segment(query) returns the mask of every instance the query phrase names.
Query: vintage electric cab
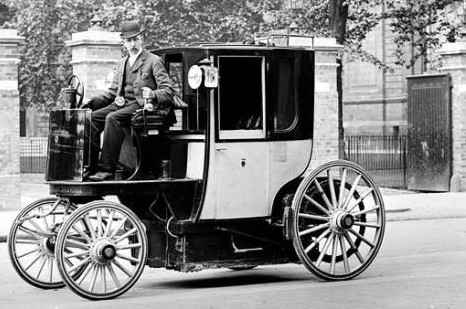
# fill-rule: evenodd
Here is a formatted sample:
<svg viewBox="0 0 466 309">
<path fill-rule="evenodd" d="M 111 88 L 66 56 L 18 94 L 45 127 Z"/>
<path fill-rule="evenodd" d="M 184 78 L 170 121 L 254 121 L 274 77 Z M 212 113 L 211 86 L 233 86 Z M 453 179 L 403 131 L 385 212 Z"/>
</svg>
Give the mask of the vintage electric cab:
<svg viewBox="0 0 466 309">
<path fill-rule="evenodd" d="M 122 171 L 117 180 L 98 182 L 83 181 L 82 174 L 87 162 L 88 144 L 86 140 L 91 112 L 77 108 L 52 112 L 47 182 L 54 198 L 43 199 L 31 204 L 20 213 L 11 230 L 9 242 L 10 256 L 18 274 L 31 284 L 43 288 L 54 288 L 66 285 L 79 295 L 91 299 L 105 299 L 115 297 L 127 291 L 138 279 L 145 265 L 187 272 L 210 268 L 249 269 L 260 265 L 294 262 L 301 263 L 316 276 L 328 280 L 346 280 L 361 274 L 373 261 L 381 245 L 385 227 L 384 204 L 379 190 L 368 173 L 356 164 L 340 160 L 328 162 L 310 170 L 313 146 L 314 106 L 320 103 L 314 100 L 315 56 L 313 48 L 278 46 L 272 38 L 264 43 L 254 42 L 243 44 L 207 44 L 159 49 L 152 52 L 164 58 L 167 69 L 176 86 L 176 125 L 153 124 L 150 115 L 141 115 L 128 131 L 127 144 L 121 155 Z"/>
</svg>

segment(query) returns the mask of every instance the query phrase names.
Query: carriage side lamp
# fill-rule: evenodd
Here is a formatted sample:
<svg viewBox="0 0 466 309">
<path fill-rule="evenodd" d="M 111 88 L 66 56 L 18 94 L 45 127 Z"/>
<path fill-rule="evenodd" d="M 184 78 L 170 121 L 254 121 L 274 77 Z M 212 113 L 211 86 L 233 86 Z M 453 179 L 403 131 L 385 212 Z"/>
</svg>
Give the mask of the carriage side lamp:
<svg viewBox="0 0 466 309">
<path fill-rule="evenodd" d="M 208 59 L 204 59 L 197 64 L 199 65 L 192 65 L 188 72 L 188 84 L 192 89 L 196 89 L 200 87 L 203 82 L 206 88 L 218 88 L 218 82 L 219 76 L 217 68 L 213 66 L 213 62 Z"/>
</svg>

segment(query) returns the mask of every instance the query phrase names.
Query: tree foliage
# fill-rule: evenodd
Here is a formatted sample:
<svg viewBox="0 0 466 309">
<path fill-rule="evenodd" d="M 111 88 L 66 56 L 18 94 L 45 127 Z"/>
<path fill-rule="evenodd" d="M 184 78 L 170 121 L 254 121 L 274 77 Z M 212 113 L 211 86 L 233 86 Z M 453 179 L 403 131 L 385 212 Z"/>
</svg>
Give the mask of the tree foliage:
<svg viewBox="0 0 466 309">
<path fill-rule="evenodd" d="M 31 104 L 44 108 L 54 104 L 71 71 L 70 52 L 65 43 L 74 32 L 87 30 L 93 17 L 97 15 L 102 18 L 104 28 L 113 31 L 119 31 L 120 22 L 125 19 L 138 19 L 147 30 L 147 46 L 152 48 L 203 41 L 241 41 L 252 36 L 286 28 L 293 22 L 298 26 L 300 33 L 318 36 L 332 36 L 337 38 L 337 42 L 344 45 L 346 53 L 383 67 L 381 60 L 364 50 L 363 42 L 368 33 L 384 18 L 394 31 L 394 38 L 397 48 L 398 63 L 410 65 L 429 50 L 437 47 L 447 38 L 454 38 L 458 28 L 458 19 L 450 18 L 448 8 L 452 6 L 453 0 L 295 0 L 291 1 L 271 0 L 103 0 L 0 0 L 0 7 L 6 12 L 0 22 L 8 21 L 3 27 L 17 27 L 20 35 L 25 36 L 25 42 L 21 48 L 20 81 L 21 104 L 23 108 Z M 414 53 L 412 59 L 406 59 L 405 52 L 412 42 Z"/>
</svg>

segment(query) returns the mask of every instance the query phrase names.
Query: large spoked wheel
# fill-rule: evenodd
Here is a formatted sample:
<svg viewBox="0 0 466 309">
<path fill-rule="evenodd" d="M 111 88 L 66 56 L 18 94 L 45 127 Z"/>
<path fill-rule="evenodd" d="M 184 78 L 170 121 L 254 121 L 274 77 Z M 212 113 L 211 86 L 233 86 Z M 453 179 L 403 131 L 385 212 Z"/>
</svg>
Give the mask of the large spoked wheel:
<svg viewBox="0 0 466 309">
<path fill-rule="evenodd" d="M 100 300 L 113 298 L 122 294 L 132 287 L 140 276 L 146 263 L 148 246 L 145 228 L 140 220 L 130 209 L 120 204 L 108 201 L 94 201 L 82 206 L 71 215 L 60 230 L 57 241 L 56 252 L 58 267 L 63 279 L 68 287 L 77 294 L 90 300 Z M 74 275 L 81 267 L 84 271 L 78 276 Z"/>
<path fill-rule="evenodd" d="M 306 268 L 319 278 L 327 280 L 344 280 L 353 278 L 359 275 L 372 263 L 378 252 L 382 242 L 385 228 L 385 209 L 380 191 L 366 171 L 358 165 L 348 161 L 338 160 L 321 165 L 302 181 L 294 197 L 292 206 L 294 214 L 292 224 L 293 245 L 299 258 Z"/>
<path fill-rule="evenodd" d="M 8 247 L 10 259 L 15 270 L 24 280 L 34 286 L 45 289 L 49 289 L 62 288 L 64 284 L 57 267 L 54 252 L 57 234 L 60 227 L 71 212 L 75 210 L 76 206 L 64 199 L 54 198 L 45 198 L 34 202 L 23 209 L 18 215 L 12 225 L 10 231 L 8 238 Z"/>
</svg>

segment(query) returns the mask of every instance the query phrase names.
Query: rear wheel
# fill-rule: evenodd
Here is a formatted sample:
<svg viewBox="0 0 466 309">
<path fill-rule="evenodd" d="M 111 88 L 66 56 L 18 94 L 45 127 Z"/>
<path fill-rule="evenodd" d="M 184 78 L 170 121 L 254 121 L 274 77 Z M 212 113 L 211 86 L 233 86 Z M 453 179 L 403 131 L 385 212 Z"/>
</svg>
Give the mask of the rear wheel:
<svg viewBox="0 0 466 309">
<path fill-rule="evenodd" d="M 34 202 L 24 208 L 15 219 L 11 227 L 8 238 L 8 247 L 10 259 L 15 270 L 24 280 L 34 286 L 45 289 L 51 289 L 63 287 L 64 283 L 60 275 L 56 264 L 54 251 L 55 247 L 57 232 L 58 230 L 70 213 L 76 209 L 75 205 L 64 199 L 54 198 L 45 198 Z"/>
<path fill-rule="evenodd" d="M 82 297 L 94 300 L 110 299 L 121 295 L 133 286 L 140 276 L 146 263 L 148 243 L 144 225 L 134 213 L 124 205 L 108 201 L 96 201 L 84 205 L 71 215 L 62 228 L 58 236 L 56 250 L 58 267 L 64 281 L 71 290 Z M 76 276 L 76 272 L 82 268 L 82 275 Z"/>
<path fill-rule="evenodd" d="M 355 163 L 339 160 L 323 164 L 305 178 L 298 188 L 294 198 L 292 206 L 294 214 L 292 224 L 293 245 L 298 256 L 305 267 L 318 277 L 327 280 L 341 280 L 350 279 L 360 274 L 371 264 L 378 252 L 382 242 L 385 228 L 385 211 L 382 197 L 379 190 L 368 173 Z"/>
</svg>

